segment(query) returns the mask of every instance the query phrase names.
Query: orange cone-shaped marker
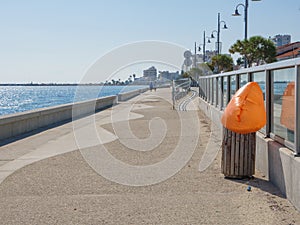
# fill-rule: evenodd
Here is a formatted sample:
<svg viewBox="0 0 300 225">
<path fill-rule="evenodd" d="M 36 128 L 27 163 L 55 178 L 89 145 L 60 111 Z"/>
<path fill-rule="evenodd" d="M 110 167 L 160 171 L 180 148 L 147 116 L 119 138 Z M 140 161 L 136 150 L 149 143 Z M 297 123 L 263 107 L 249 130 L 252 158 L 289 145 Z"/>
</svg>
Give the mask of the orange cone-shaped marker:
<svg viewBox="0 0 300 225">
<path fill-rule="evenodd" d="M 224 127 L 234 132 L 242 134 L 250 133 L 255 132 L 261 129 L 266 123 L 266 115 L 262 91 L 260 87 L 257 82 L 249 82 L 244 86 L 237 91 L 227 106 L 222 116 L 221 121 Z"/>
</svg>

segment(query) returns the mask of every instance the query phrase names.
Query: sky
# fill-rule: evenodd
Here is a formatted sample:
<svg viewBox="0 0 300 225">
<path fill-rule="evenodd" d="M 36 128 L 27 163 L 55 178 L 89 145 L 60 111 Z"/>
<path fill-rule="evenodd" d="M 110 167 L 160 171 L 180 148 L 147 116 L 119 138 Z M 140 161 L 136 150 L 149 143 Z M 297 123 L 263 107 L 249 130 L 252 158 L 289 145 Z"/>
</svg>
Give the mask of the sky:
<svg viewBox="0 0 300 225">
<path fill-rule="evenodd" d="M 212 31 L 217 29 L 217 14 L 221 12 L 221 20 L 225 21 L 229 29 L 221 31 L 222 53 L 228 53 L 228 48 L 238 39 L 243 39 L 244 31 L 243 15 L 239 17 L 231 16 L 236 6 L 244 0 L 153 0 L 4 0 L 0 0 L 0 83 L 55 82 L 59 83 L 72 82 L 80 82 L 92 65 L 104 55 L 121 46 L 132 43 L 152 40 L 173 43 L 187 49 L 194 49 L 194 43 L 203 44 L 203 30 L 209 35 Z M 300 15 L 300 0 L 269 0 L 253 1 L 249 0 L 248 29 L 248 36 L 260 35 L 266 38 L 278 34 L 290 34 L 293 41 L 300 41 L 300 31 L 299 27 Z M 121 69 L 118 75 L 123 79 L 131 73 L 136 73 L 139 77 L 144 69 L 149 68 L 149 63 L 143 66 Z M 215 40 L 212 39 L 212 44 L 207 44 L 207 49 L 213 50 Z M 158 66 L 158 70 L 173 69 L 167 66 Z M 243 13 L 243 7 L 238 8 Z"/>
</svg>

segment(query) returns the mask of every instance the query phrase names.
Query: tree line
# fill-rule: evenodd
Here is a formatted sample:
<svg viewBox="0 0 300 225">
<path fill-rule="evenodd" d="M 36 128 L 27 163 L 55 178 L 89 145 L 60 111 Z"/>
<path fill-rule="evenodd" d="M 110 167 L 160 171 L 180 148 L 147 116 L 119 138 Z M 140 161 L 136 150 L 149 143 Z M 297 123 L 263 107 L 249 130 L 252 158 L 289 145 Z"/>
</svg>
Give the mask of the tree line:
<svg viewBox="0 0 300 225">
<path fill-rule="evenodd" d="M 248 61 L 247 62 L 247 67 L 255 66 L 274 62 L 276 61 L 276 48 L 274 44 L 271 40 L 264 38 L 260 36 L 254 36 L 246 40 L 238 40 L 230 47 L 229 52 L 232 54 L 238 53 L 243 57 L 237 58 L 236 65 L 239 66 L 244 65 L 244 60 Z M 232 57 L 228 55 L 224 54 L 220 54 L 212 57 L 211 62 L 208 62 L 201 66 L 201 69 L 197 68 L 193 68 L 189 71 L 183 74 L 183 77 L 190 77 L 195 78 L 200 75 L 209 75 L 205 67 L 208 67 L 214 73 L 226 72 L 234 70 L 234 63 Z"/>
</svg>

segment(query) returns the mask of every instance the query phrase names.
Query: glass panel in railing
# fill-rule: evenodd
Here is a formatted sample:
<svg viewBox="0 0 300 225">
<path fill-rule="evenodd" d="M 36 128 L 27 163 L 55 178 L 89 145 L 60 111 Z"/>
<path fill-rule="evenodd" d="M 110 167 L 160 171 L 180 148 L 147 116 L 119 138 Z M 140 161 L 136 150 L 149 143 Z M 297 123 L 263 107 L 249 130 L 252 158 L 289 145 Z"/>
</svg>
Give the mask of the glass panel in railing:
<svg viewBox="0 0 300 225">
<path fill-rule="evenodd" d="M 223 93 L 221 91 L 221 86 L 222 88 L 221 84 L 222 85 L 221 81 L 221 77 L 218 77 L 218 83 L 217 81 L 218 91 L 218 97 L 217 106 L 220 106 L 221 104 L 222 99 L 222 95 Z"/>
<path fill-rule="evenodd" d="M 204 101 L 205 99 L 205 79 L 202 79 L 202 90 L 203 92 L 202 93 Z"/>
<path fill-rule="evenodd" d="M 216 106 L 217 100 L 217 78 L 213 78 L 213 102 Z"/>
<path fill-rule="evenodd" d="M 202 79 L 200 79 L 199 82 L 199 86 L 198 90 L 199 92 L 199 96 L 202 97 Z"/>
<path fill-rule="evenodd" d="M 230 86 L 231 84 L 230 89 L 230 100 L 235 93 L 236 91 L 236 76 L 234 75 L 232 76 L 230 76 Z"/>
<path fill-rule="evenodd" d="M 208 91 L 207 93 L 208 87 L 208 80 L 206 77 L 204 82 L 205 90 L 205 100 L 208 101 Z"/>
<path fill-rule="evenodd" d="M 210 90 L 209 88 L 210 92 L 210 103 L 213 104 L 214 97 L 213 93 L 214 94 L 213 90 L 214 92 L 214 85 L 213 80 L 214 82 L 213 78 L 208 79 L 210 80 Z"/>
<path fill-rule="evenodd" d="M 264 71 L 260 72 L 256 72 L 252 74 L 253 80 L 253 81 L 257 82 L 262 90 L 263 94 L 264 101 L 265 105 L 265 110 L 266 108 L 266 100 L 265 102 L 266 98 L 266 75 Z M 264 126 L 260 131 L 265 134 L 266 132 L 266 126 Z"/>
<path fill-rule="evenodd" d="M 293 143 L 294 141 L 295 119 L 295 68 L 289 68 L 285 69 L 275 70 L 271 72 L 273 84 L 272 86 L 272 94 L 273 120 L 271 125 L 271 129 L 272 133 Z"/>
<path fill-rule="evenodd" d="M 202 86 L 202 94 L 204 101 L 205 99 L 205 79 L 203 79 L 201 80 Z"/>
<path fill-rule="evenodd" d="M 223 107 L 224 109 L 227 105 L 227 82 L 228 78 L 227 77 L 223 77 Z"/>
<path fill-rule="evenodd" d="M 210 102 L 210 80 L 208 77 L 207 82 L 207 97 L 208 97 L 207 101 Z"/>
<path fill-rule="evenodd" d="M 202 97 L 203 99 L 204 97 L 204 86 L 203 82 L 204 84 L 204 79 L 200 79 L 200 88 L 201 86 L 200 90 L 199 90 Z"/>
<path fill-rule="evenodd" d="M 247 84 L 248 82 L 248 75 L 246 74 L 242 74 L 240 75 L 239 84 L 240 88 L 241 87 Z"/>
<path fill-rule="evenodd" d="M 264 71 L 260 72 L 257 72 L 252 74 L 253 78 L 253 81 L 257 82 L 262 90 L 264 96 L 264 100 L 265 100 L 266 86 L 266 76 Z"/>
</svg>

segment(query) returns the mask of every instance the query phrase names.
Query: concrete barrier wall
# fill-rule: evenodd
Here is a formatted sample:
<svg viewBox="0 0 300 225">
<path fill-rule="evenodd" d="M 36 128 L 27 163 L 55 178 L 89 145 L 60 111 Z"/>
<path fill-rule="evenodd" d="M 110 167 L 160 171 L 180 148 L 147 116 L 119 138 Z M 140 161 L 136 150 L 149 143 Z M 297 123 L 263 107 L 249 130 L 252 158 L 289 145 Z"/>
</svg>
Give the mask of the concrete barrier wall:
<svg viewBox="0 0 300 225">
<path fill-rule="evenodd" d="M 265 138 L 263 134 L 259 132 L 256 132 L 256 168 L 267 177 L 270 182 L 280 189 L 280 190 L 295 207 L 300 211 L 300 158 L 294 157 L 293 151 L 289 149 L 277 142 L 269 138 Z M 211 119 L 211 121 L 221 129 L 222 129 L 222 125 L 220 120 L 222 113 L 219 109 L 207 103 L 203 99 L 199 98 L 199 109 L 204 112 L 207 117 Z"/>
<path fill-rule="evenodd" d="M 69 121 L 73 118 L 79 118 L 92 113 L 111 106 L 117 102 L 117 96 L 109 96 L 107 97 L 91 100 L 80 102 L 73 104 L 73 103 L 56 106 L 47 108 L 39 109 L 18 113 L 11 115 L 0 116 L 0 141 L 30 132 L 40 128 L 47 127 L 47 126 L 66 121 Z"/>
<path fill-rule="evenodd" d="M 0 116 L 0 141 L 15 137 L 32 131 L 58 123 L 69 121 L 72 119 L 77 119 L 82 117 L 93 113 L 100 110 L 111 106 L 119 101 L 125 101 L 147 91 L 150 88 L 144 88 L 120 94 L 117 96 L 110 96 L 97 99 L 80 102 L 73 104 L 74 103 L 67 104 L 46 108 L 33 110 L 14 114 L 10 115 Z"/>
<path fill-rule="evenodd" d="M 146 91 L 150 89 L 148 88 L 142 88 L 144 89 L 140 89 L 136 90 L 123 93 L 119 94 L 118 95 L 118 101 L 126 101 L 132 98 L 137 96 L 142 93 L 146 92 Z"/>
</svg>

